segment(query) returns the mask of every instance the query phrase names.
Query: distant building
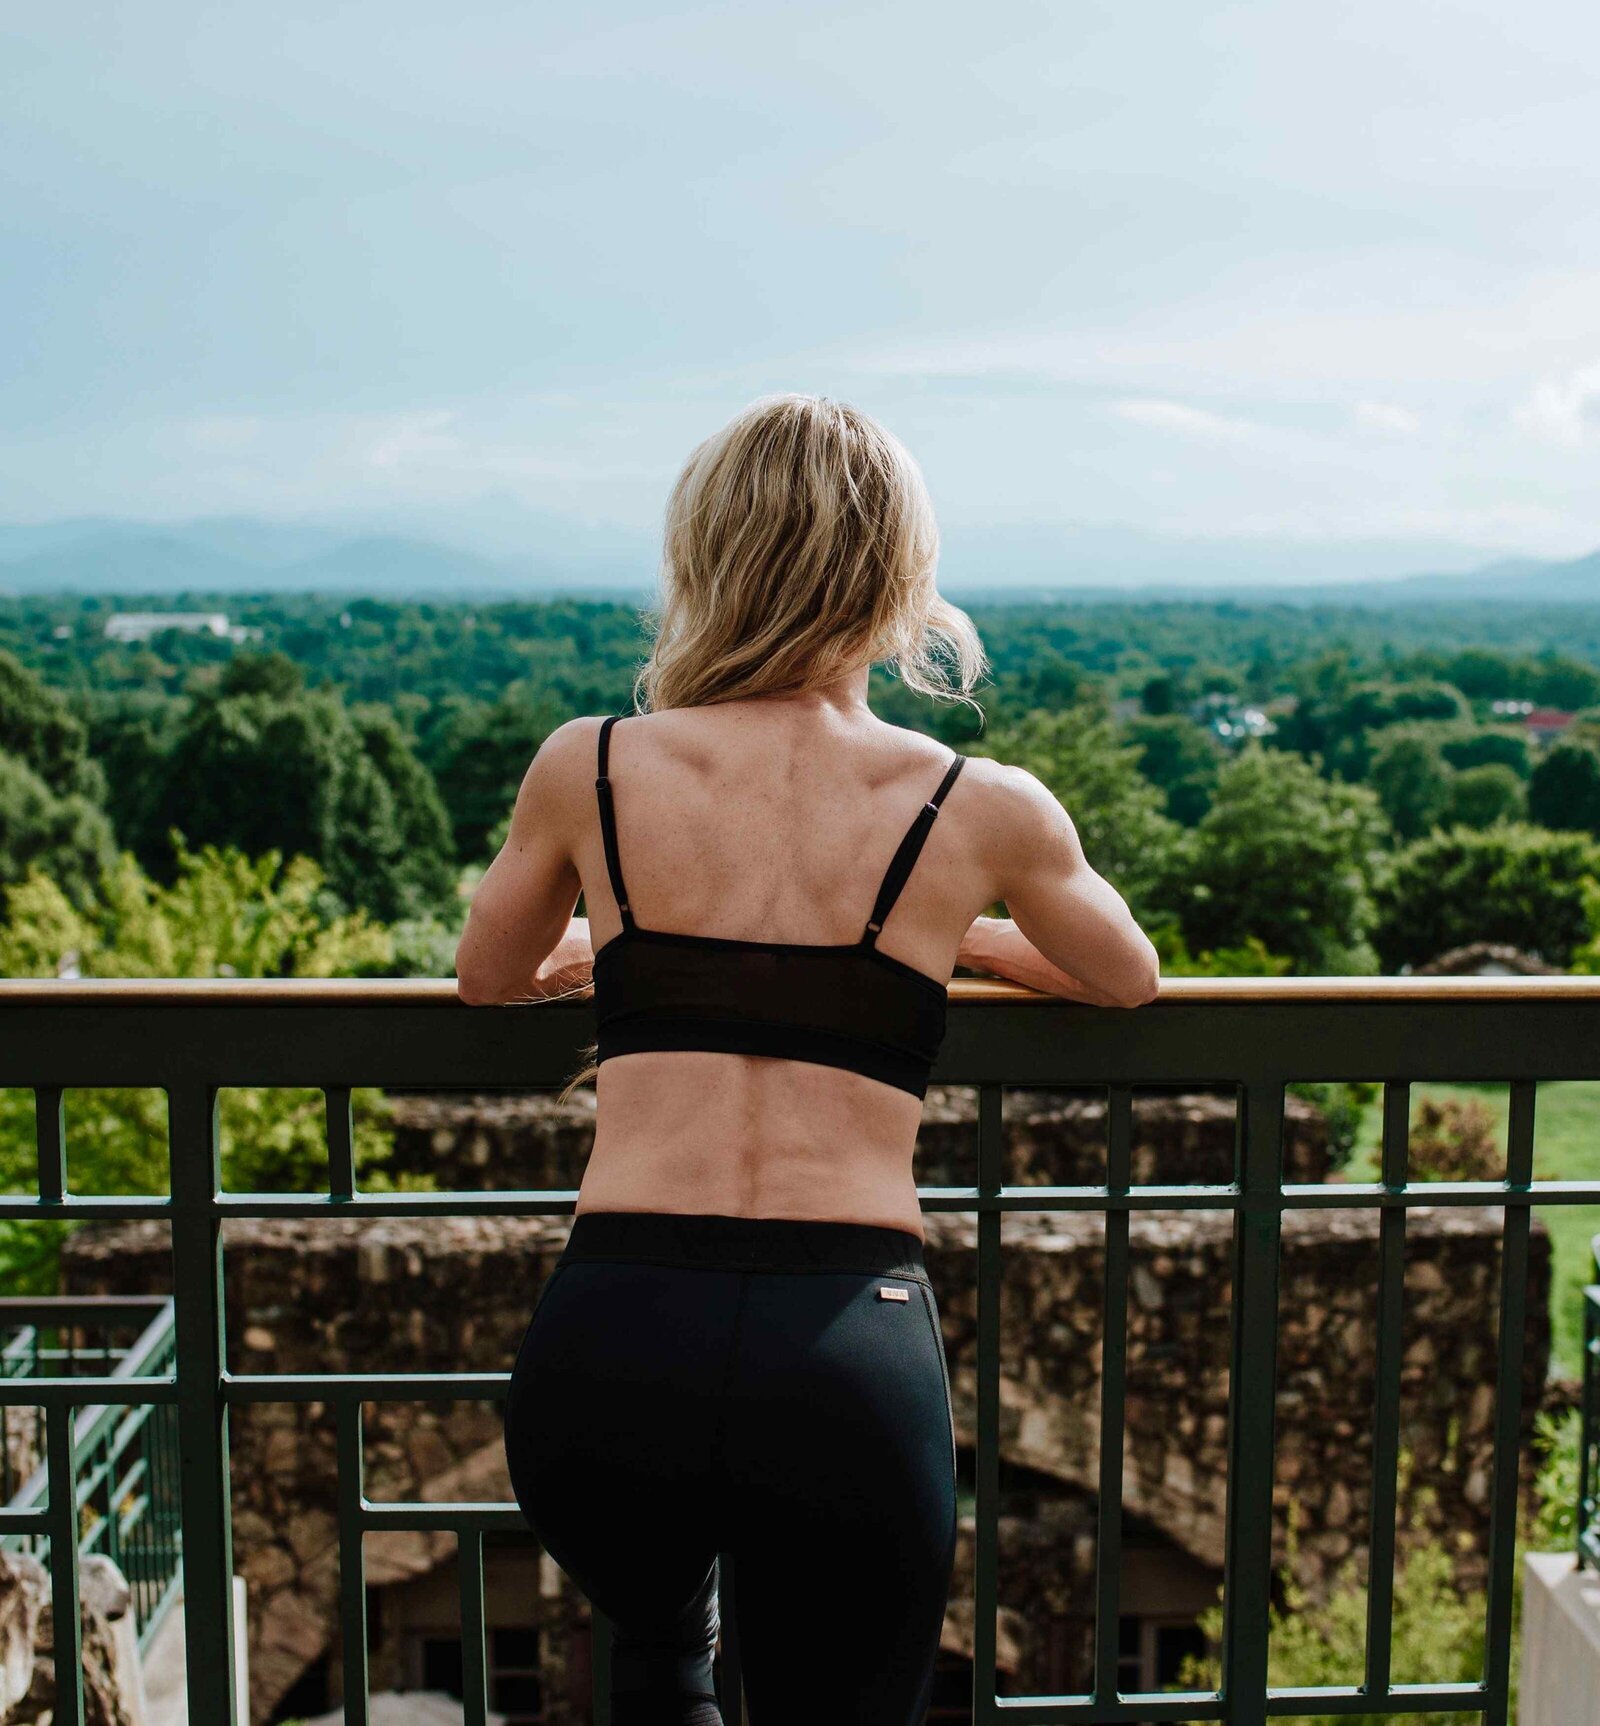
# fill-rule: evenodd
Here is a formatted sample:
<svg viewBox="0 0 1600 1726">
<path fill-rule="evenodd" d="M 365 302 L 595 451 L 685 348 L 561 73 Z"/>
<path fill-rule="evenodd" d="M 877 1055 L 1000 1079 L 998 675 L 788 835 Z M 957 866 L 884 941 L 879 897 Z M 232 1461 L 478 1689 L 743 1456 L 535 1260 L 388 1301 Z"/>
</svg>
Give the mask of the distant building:
<svg viewBox="0 0 1600 1726">
<path fill-rule="evenodd" d="M 107 639 L 127 643 L 143 643 L 161 631 L 176 630 L 193 634 L 206 634 L 237 643 L 260 638 L 261 629 L 230 625 L 228 614 L 192 612 L 129 612 L 115 614 L 106 622 L 104 633 Z"/>
<path fill-rule="evenodd" d="M 1523 723 L 1527 731 L 1540 743 L 1546 742 L 1560 735 L 1571 726 L 1575 718 L 1574 712 L 1547 708 L 1534 708 L 1525 715 Z"/>
<path fill-rule="evenodd" d="M 1532 976 L 1561 974 L 1559 967 L 1549 964 L 1537 955 L 1508 944 L 1479 941 L 1451 949 L 1417 967 L 1409 974 L 1435 976 Z"/>
<path fill-rule="evenodd" d="M 163 630 L 175 629 L 187 633 L 208 634 L 225 639 L 229 632 L 229 618 L 223 613 L 173 612 L 130 612 L 115 614 L 107 620 L 104 632 L 108 639 L 125 642 L 144 642 Z"/>
<path fill-rule="evenodd" d="M 1191 717 L 1210 730 L 1225 743 L 1235 744 L 1250 738 L 1263 737 L 1276 731 L 1277 725 L 1261 707 L 1240 702 L 1233 696 L 1220 692 L 1211 692 L 1190 708 Z"/>
<path fill-rule="evenodd" d="M 1572 711 L 1537 706 L 1531 701 L 1523 699 L 1497 699 L 1490 705 L 1494 718 L 1520 723 L 1536 743 L 1544 743 L 1562 734 L 1571 726 L 1576 716 Z"/>
</svg>

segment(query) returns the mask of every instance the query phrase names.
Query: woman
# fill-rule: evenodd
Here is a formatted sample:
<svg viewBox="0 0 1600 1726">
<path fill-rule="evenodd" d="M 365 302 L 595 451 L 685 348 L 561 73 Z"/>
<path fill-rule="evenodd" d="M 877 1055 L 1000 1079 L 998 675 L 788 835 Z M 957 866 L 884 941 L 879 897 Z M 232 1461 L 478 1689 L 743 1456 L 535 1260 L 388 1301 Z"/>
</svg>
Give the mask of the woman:
<svg viewBox="0 0 1600 1726">
<path fill-rule="evenodd" d="M 593 980 L 598 1024 L 597 1125 L 570 1237 L 517 1354 L 506 1411 L 512 1485 L 532 1530 L 614 1626 L 611 1678 L 616 1726 L 715 1726 L 716 1555 L 732 1558 L 745 1689 L 754 1726 L 913 1726 L 926 1712 L 957 1535 L 955 1455 L 948 1377 L 911 1162 L 923 1095 L 944 1028 L 946 985 L 957 963 L 1089 1003 L 1132 1008 L 1156 993 L 1157 956 L 1116 891 L 1087 865 L 1069 816 L 1034 776 L 878 720 L 867 706 L 869 666 L 888 661 L 911 688 L 966 700 L 984 665 L 972 623 L 935 591 L 936 529 L 918 469 L 900 443 L 862 413 L 825 399 L 787 396 L 756 403 L 692 454 L 668 505 L 657 636 L 628 719 L 570 720 L 544 742 L 520 787 L 506 843 L 481 882 L 457 956 L 459 994 L 470 1005 L 528 1000 Z M 980 915 L 1003 899 L 1011 919 Z"/>
</svg>

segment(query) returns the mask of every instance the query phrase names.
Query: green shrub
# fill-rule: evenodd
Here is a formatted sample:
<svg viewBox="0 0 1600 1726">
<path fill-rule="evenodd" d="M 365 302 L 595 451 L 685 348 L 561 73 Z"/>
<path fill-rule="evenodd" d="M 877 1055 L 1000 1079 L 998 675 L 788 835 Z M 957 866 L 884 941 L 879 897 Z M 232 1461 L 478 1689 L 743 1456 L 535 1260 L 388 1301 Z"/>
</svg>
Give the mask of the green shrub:
<svg viewBox="0 0 1600 1726">
<path fill-rule="evenodd" d="M 1396 1684 L 1476 1681 L 1483 1672 L 1485 1646 L 1485 1603 L 1482 1595 L 1458 1591 L 1451 1556 L 1443 1543 L 1419 1537 L 1396 1562 L 1391 1638 L 1391 1680 Z M 1342 1568 L 1326 1601 L 1316 1602 L 1292 1579 L 1296 1529 L 1291 1515 L 1289 1563 L 1282 1586 L 1282 1604 L 1270 1608 L 1269 1683 L 1275 1687 L 1349 1686 L 1364 1669 L 1367 1641 L 1367 1596 L 1362 1561 L 1353 1556 Z M 1386 1726 L 1479 1726 L 1479 1712 L 1385 1715 Z M 1221 1680 L 1220 1659 L 1214 1654 L 1187 1662 L 1181 1680 L 1185 1688 L 1217 1689 Z M 1213 1650 L 1221 1646 L 1224 1613 L 1220 1603 L 1201 1617 L 1201 1626 Z M 1305 1726 L 1341 1726 L 1348 1716 L 1301 1716 Z M 1413 1500 L 1412 1532 L 1420 1537 L 1425 1494 Z"/>
</svg>

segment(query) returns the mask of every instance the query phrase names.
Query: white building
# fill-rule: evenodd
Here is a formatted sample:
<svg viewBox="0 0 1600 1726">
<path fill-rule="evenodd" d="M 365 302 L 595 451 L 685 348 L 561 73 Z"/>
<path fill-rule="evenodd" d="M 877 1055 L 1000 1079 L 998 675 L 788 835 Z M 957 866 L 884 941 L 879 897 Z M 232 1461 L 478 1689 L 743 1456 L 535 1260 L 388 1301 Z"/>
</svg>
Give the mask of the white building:
<svg viewBox="0 0 1600 1726">
<path fill-rule="evenodd" d="M 107 620 L 104 633 L 108 639 L 127 643 L 142 643 L 163 630 L 177 629 L 186 633 L 205 634 L 237 642 L 260 638 L 261 630 L 231 625 L 226 613 L 177 612 L 129 612 L 115 614 Z"/>
</svg>

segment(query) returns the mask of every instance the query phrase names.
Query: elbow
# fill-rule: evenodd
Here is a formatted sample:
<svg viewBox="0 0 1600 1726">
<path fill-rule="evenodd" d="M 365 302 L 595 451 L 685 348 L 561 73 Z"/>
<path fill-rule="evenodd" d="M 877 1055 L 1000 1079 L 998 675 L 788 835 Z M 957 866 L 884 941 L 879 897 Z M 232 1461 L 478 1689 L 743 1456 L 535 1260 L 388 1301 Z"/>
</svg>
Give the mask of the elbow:
<svg viewBox="0 0 1600 1726">
<path fill-rule="evenodd" d="M 1131 1010 L 1156 1000 L 1159 994 L 1161 977 L 1159 959 L 1152 947 L 1147 965 L 1128 981 L 1127 986 L 1118 993 L 1117 1005 Z"/>
<path fill-rule="evenodd" d="M 497 1004 L 499 997 L 483 985 L 480 980 L 470 975 L 457 973 L 457 998 L 467 1006 L 487 1006 Z"/>
<path fill-rule="evenodd" d="M 489 944 L 477 939 L 469 916 L 468 925 L 459 938 L 454 957 L 454 966 L 458 999 L 467 1006 L 488 1006 L 497 1004 L 503 999 L 487 960 L 492 949 Z"/>
<path fill-rule="evenodd" d="M 499 1004 L 504 997 L 495 987 L 492 979 L 459 948 L 455 965 L 458 999 L 467 1006 L 486 1006 Z"/>
</svg>

